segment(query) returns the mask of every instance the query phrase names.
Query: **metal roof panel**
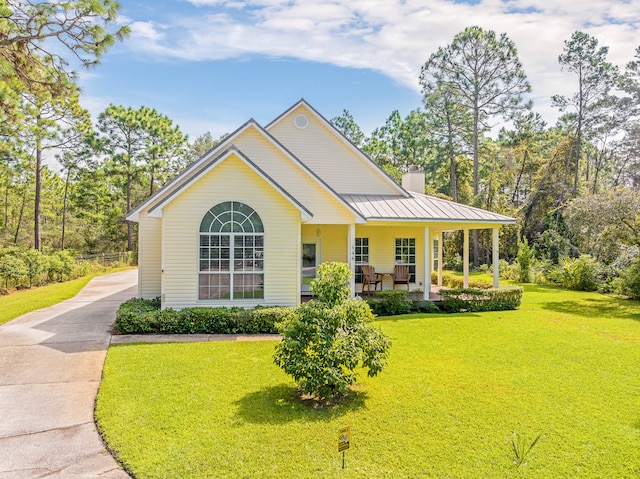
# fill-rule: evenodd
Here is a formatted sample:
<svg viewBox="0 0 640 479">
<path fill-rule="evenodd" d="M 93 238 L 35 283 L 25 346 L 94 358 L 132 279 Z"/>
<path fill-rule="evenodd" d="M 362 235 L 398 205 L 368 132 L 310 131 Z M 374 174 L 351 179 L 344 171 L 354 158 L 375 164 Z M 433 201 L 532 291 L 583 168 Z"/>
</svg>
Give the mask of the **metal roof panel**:
<svg viewBox="0 0 640 479">
<path fill-rule="evenodd" d="M 507 224 L 515 223 L 515 219 L 510 217 L 474 207 L 430 196 L 411 193 L 411 197 L 376 195 L 341 195 L 345 200 L 364 217 L 368 219 L 385 220 L 440 221 L 452 221 Z"/>
</svg>

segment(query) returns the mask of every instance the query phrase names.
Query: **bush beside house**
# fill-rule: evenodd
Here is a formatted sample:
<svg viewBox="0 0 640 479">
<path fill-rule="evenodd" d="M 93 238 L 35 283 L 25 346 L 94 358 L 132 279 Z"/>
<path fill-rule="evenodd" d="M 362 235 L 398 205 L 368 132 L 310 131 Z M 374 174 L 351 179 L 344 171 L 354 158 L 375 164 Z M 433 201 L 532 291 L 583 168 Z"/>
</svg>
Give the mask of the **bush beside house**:
<svg viewBox="0 0 640 479">
<path fill-rule="evenodd" d="M 463 311 L 474 312 L 512 310 L 517 309 L 521 304 L 523 293 L 523 287 L 512 287 L 514 288 L 494 289 L 464 288 L 457 289 L 441 290 L 439 293 L 442 298 L 439 306 L 442 311 L 452 313 Z"/>
<path fill-rule="evenodd" d="M 135 298 L 123 303 L 117 311 L 115 325 L 116 331 L 122 334 L 254 334 L 261 333 L 268 334 L 277 332 L 275 324 L 281 321 L 287 313 L 290 308 L 280 307 L 257 308 L 250 310 L 239 308 L 216 308 L 204 307 L 186 308 L 179 311 L 170 308 L 161 310 L 159 299 L 148 300 Z"/>
<path fill-rule="evenodd" d="M 159 299 L 149 300 L 134 298 L 122 303 L 116 315 L 115 332 L 122 334 L 270 334 L 277 333 L 277 324 L 282 322 L 293 308 L 283 307 L 261 307 L 249 310 L 238 308 L 217 308 L 203 307 L 187 308 L 177 311 L 169 308 L 161 311 Z M 522 288 L 512 288 L 496 290 L 469 288 L 465 289 L 441 290 L 443 301 L 437 303 L 422 300 L 412 301 L 407 298 L 407 292 L 403 290 L 393 290 L 378 292 L 365 300 L 375 316 L 389 316 L 413 313 L 429 313 L 471 311 L 490 311 L 518 309 L 522 298 Z"/>
</svg>

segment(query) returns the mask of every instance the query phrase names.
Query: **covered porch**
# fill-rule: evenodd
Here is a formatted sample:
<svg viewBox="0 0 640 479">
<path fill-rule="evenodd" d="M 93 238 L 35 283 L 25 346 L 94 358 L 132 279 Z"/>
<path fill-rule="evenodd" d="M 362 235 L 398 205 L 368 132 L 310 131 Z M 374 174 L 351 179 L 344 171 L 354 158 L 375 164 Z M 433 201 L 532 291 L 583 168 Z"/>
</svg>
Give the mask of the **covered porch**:
<svg viewBox="0 0 640 479">
<path fill-rule="evenodd" d="M 494 288 L 499 286 L 498 266 L 499 256 L 499 224 L 486 224 L 470 223 L 463 225 L 452 223 L 446 223 L 370 221 L 365 224 L 333 225 L 301 225 L 302 246 L 301 295 L 309 294 L 309 284 L 316 274 L 316 268 L 321 262 L 338 261 L 346 262 L 353 273 L 351 288 L 353 296 L 363 294 L 363 273 L 362 266 L 371 266 L 379 276 L 378 290 L 405 288 L 414 293 L 422 293 L 423 300 L 438 300 L 438 291 L 442 288 L 443 246 L 445 232 L 462 230 L 464 239 L 463 244 L 464 286 L 469 287 L 469 242 L 470 232 L 474 229 L 490 229 L 492 233 L 492 263 Z M 393 284 L 394 269 L 399 265 L 406 266 L 410 275 L 409 284 Z M 432 285 L 431 278 L 432 272 L 437 272 L 437 281 Z"/>
</svg>

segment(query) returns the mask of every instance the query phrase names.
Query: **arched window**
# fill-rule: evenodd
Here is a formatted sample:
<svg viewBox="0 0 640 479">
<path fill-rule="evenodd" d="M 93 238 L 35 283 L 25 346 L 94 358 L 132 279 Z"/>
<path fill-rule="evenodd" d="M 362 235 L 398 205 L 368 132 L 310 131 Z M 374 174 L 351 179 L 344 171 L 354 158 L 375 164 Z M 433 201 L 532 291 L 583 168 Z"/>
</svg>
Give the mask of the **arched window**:
<svg viewBox="0 0 640 479">
<path fill-rule="evenodd" d="M 239 202 L 232 201 L 217 204 L 205 214 L 201 222 L 199 232 L 199 300 L 230 300 L 259 299 L 264 297 L 264 226 L 258 214 L 251 207 Z"/>
</svg>

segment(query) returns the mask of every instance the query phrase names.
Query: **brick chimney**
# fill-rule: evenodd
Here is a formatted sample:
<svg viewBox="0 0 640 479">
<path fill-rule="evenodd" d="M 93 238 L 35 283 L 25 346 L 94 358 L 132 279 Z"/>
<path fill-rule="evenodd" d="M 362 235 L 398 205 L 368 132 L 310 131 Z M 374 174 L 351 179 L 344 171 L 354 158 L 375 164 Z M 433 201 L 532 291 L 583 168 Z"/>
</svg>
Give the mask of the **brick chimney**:
<svg viewBox="0 0 640 479">
<path fill-rule="evenodd" d="M 423 194 L 425 193 L 425 175 L 423 171 L 416 165 L 410 165 L 408 171 L 402 175 L 402 187 L 406 190 L 412 192 Z"/>
</svg>

